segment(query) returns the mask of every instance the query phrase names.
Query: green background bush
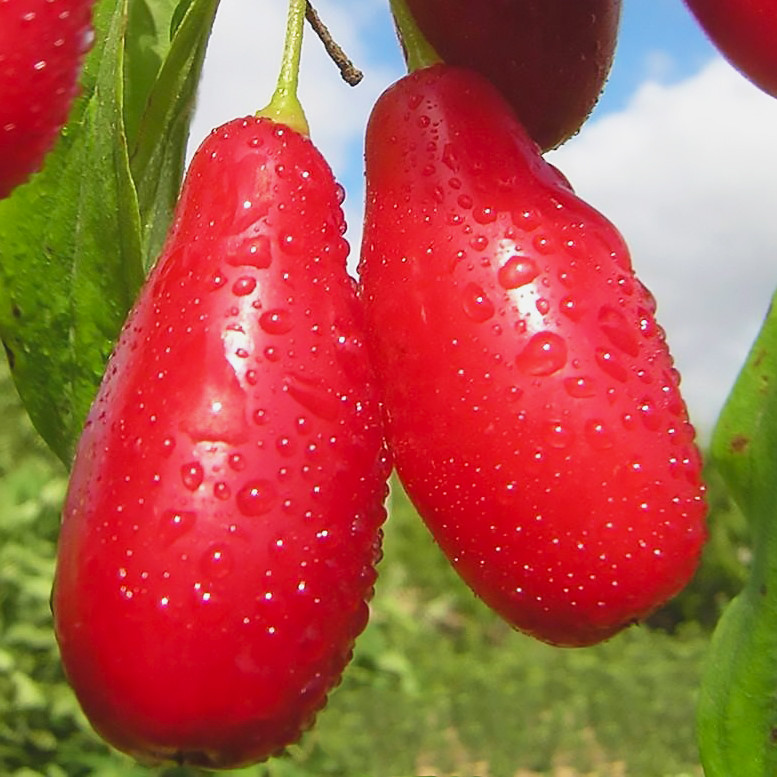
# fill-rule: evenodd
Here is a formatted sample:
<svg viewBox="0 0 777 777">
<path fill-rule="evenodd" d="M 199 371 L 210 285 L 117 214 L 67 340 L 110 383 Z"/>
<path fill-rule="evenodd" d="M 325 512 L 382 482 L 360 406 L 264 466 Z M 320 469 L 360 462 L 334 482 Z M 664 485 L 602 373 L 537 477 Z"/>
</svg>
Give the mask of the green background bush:
<svg viewBox="0 0 777 777">
<path fill-rule="evenodd" d="M 476 775 L 483 777 L 529 777 L 533 775 L 673 777 L 700 775 L 694 730 L 694 706 L 708 634 L 724 605 L 743 584 L 748 556 L 745 526 L 714 473 L 710 473 L 710 539 L 700 571 L 687 590 L 643 625 L 594 648 L 567 650 L 548 647 L 513 631 L 478 602 L 447 565 L 398 485 L 394 485 L 371 623 L 358 642 L 353 661 L 314 728 L 283 757 L 239 772 L 257 777 Z M 4 366 L 0 375 L 0 713 L 0 775 L 11 777 L 100 775 L 121 777 L 154 774 L 170 777 L 203 773 L 185 768 L 148 769 L 109 749 L 91 732 L 62 674 L 52 630 L 49 600 L 60 506 L 66 486 L 66 472 L 38 439 L 24 415 Z"/>
</svg>

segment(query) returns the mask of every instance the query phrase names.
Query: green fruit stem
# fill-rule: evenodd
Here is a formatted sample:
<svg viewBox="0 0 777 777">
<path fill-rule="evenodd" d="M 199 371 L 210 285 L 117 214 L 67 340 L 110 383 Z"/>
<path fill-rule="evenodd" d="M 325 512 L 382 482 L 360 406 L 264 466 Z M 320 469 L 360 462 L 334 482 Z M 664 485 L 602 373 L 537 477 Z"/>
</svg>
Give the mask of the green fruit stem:
<svg viewBox="0 0 777 777">
<path fill-rule="evenodd" d="M 309 126 L 297 94 L 302 42 L 306 12 L 307 0 L 289 0 L 289 7 L 284 48 L 279 76 L 276 88 L 270 101 L 266 107 L 256 113 L 257 117 L 265 117 L 286 125 L 307 137 L 310 133 Z"/>
<path fill-rule="evenodd" d="M 409 72 L 411 72 L 440 63 L 442 59 L 425 37 L 419 28 L 407 5 L 405 0 L 390 0 L 391 9 L 395 22 Z"/>
</svg>

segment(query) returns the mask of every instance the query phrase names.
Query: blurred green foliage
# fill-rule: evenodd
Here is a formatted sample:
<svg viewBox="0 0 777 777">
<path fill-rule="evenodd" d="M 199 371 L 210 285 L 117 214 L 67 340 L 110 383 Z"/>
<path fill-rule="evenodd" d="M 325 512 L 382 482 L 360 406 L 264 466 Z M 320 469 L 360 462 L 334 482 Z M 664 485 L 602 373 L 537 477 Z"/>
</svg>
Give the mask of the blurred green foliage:
<svg viewBox="0 0 777 777">
<path fill-rule="evenodd" d="M 711 632 L 726 606 L 741 589 L 746 580 L 751 557 L 748 523 L 729 494 L 719 473 L 712 466 L 706 466 L 704 476 L 708 489 L 709 516 L 707 521 L 709 534 L 698 570 L 690 584 L 677 596 L 647 620 L 649 626 L 663 629 L 671 633 L 684 623 L 694 622 Z"/>
<path fill-rule="evenodd" d="M 701 774 L 696 751 L 693 714 L 701 666 L 711 626 L 744 577 L 747 543 L 742 521 L 711 472 L 711 536 L 702 567 L 690 587 L 651 620 L 654 628 L 633 628 L 600 646 L 576 650 L 554 649 L 512 631 L 476 599 L 446 563 L 399 487 L 393 488 L 382 563 L 369 626 L 357 643 L 354 659 L 313 729 L 282 758 L 233 773 L 250 777 L 409 777 L 413 775 L 452 775 L 489 777 L 580 776 L 696 777 Z M 193 777 L 204 772 L 176 767 L 149 770 L 108 748 L 90 730 L 62 674 L 55 645 L 48 602 L 60 508 L 66 484 L 66 471 L 39 441 L 19 405 L 3 363 L 0 373 L 0 772 L 3 777 L 78 777 L 95 774 L 105 777 Z"/>
</svg>

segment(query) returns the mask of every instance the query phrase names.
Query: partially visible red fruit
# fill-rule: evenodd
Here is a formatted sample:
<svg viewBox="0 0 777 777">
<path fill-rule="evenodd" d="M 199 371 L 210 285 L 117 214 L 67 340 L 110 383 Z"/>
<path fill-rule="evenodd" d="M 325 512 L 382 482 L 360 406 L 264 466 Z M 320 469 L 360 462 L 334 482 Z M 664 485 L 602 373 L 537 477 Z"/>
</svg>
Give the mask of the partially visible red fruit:
<svg viewBox="0 0 777 777">
<path fill-rule="evenodd" d="M 731 64 L 756 85 L 773 97 L 777 97 L 777 0 L 685 0 L 688 6 L 712 41 Z"/>
<path fill-rule="evenodd" d="M 93 42 L 91 20 L 93 0 L 0 0 L 0 198 L 6 196 L 41 166 L 44 157 L 53 145 L 68 116 L 72 103 L 78 92 L 78 82 L 83 58 Z"/>
<path fill-rule="evenodd" d="M 532 138 L 545 150 L 556 147 L 577 132 L 596 104 L 611 67 L 617 37 L 621 0 L 443 0 L 405 0 L 423 34 L 446 63 L 476 70 L 490 80 L 503 94 Z"/>
<path fill-rule="evenodd" d="M 124 328 L 78 447 L 64 510 L 53 600 L 55 625 L 65 670 L 90 721 L 110 743 L 142 760 L 172 760 L 209 767 L 232 767 L 262 759 L 295 740 L 311 722 L 349 659 L 354 639 L 365 626 L 379 552 L 389 465 L 384 447 L 375 380 L 364 351 L 362 313 L 345 266 L 348 247 L 343 237 L 342 191 L 321 155 L 306 137 L 268 119 L 246 118 L 216 129 L 196 152 L 184 184 L 171 235 Z"/>
</svg>

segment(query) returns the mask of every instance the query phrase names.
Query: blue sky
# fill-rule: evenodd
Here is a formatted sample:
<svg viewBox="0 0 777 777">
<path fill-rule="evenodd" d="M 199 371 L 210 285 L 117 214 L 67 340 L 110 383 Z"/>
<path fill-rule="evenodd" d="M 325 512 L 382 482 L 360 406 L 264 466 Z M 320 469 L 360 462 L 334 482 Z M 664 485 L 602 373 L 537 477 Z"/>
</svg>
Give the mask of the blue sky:
<svg viewBox="0 0 777 777">
<path fill-rule="evenodd" d="M 717 53 L 681 0 L 624 0 L 622 10 L 616 58 L 608 83 L 597 107 L 596 116 L 609 111 L 622 109 L 636 89 L 648 78 L 657 78 L 666 83 L 673 83 L 694 74 Z"/>
<path fill-rule="evenodd" d="M 658 314 L 683 377 L 684 392 L 692 419 L 705 440 L 757 331 L 777 280 L 777 187 L 777 101 L 763 94 L 720 58 L 681 0 L 624 0 L 620 34 L 612 73 L 597 107 L 578 135 L 548 157 L 567 174 L 579 195 L 606 214 L 625 235 L 637 273 L 658 298 Z M 371 106 L 383 90 L 405 72 L 388 12 L 388 0 L 317 0 L 317 10 L 366 77 L 356 89 L 344 85 L 313 35 L 306 36 L 299 92 L 311 126 L 311 134 L 348 193 L 345 205 L 352 251 L 349 267 L 354 270 L 359 249 L 363 178 L 363 132 Z M 191 138 L 190 153 L 213 126 L 261 108 L 272 92 L 278 68 L 287 6 L 282 0 L 222 0 L 208 51 Z"/>
</svg>

